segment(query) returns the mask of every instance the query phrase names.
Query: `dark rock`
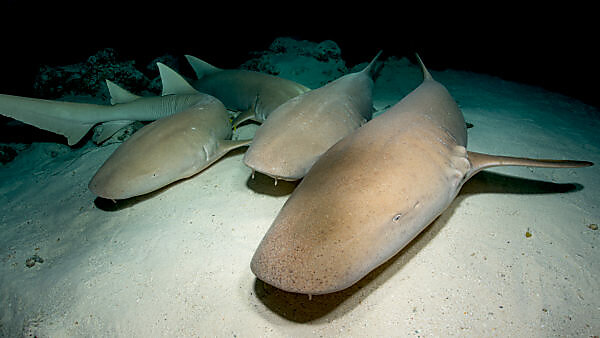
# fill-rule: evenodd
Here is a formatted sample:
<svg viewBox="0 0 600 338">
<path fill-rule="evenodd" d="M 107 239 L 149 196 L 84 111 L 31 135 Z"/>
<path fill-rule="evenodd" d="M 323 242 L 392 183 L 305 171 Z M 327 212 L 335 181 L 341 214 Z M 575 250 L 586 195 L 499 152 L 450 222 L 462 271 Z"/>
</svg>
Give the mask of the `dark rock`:
<svg viewBox="0 0 600 338">
<path fill-rule="evenodd" d="M 311 88 L 317 88 L 348 73 L 348 70 L 343 59 L 341 57 L 341 51 L 335 42 L 328 40 L 319 43 L 308 41 L 301 41 L 286 37 L 282 37 L 275 39 L 267 51 L 254 52 L 250 54 L 255 56 L 240 66 L 240 68 L 261 72 L 286 78 L 303 84 Z"/>
<path fill-rule="evenodd" d="M 269 51 L 265 52 L 255 52 L 255 54 L 270 53 L 268 52 L 281 54 L 285 53 L 306 56 L 314 58 L 320 61 L 326 62 L 330 59 L 340 59 L 341 54 L 341 50 L 337 44 L 334 41 L 328 40 L 318 43 L 304 40 L 297 40 L 287 37 L 280 37 L 275 39 L 269 48 Z"/>
<path fill-rule="evenodd" d="M 17 155 L 17 154 L 16 150 L 11 147 L 4 145 L 0 145 L 0 163 L 5 164 L 11 162 Z"/>
<path fill-rule="evenodd" d="M 132 60 L 121 60 L 114 49 L 108 48 L 102 50 L 91 56 L 84 62 L 78 64 L 54 67 L 48 66 L 42 66 L 34 84 L 34 89 L 38 97 L 53 99 L 69 95 L 82 95 L 101 96 L 108 99 L 108 93 L 105 83 L 106 78 L 133 92 L 140 94 L 148 91 L 150 81 L 148 77 L 136 68 L 136 62 Z"/>
</svg>

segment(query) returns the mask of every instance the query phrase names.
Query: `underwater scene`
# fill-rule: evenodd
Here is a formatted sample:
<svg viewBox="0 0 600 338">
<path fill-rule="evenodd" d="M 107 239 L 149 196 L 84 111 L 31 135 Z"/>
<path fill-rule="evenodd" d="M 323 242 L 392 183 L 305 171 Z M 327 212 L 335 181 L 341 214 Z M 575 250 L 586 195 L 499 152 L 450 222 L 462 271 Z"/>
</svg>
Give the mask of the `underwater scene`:
<svg viewBox="0 0 600 338">
<path fill-rule="evenodd" d="M 228 337 L 555 336 L 598 336 L 600 329 L 599 253 L 600 195 L 600 114 L 594 100 L 482 72 L 450 67 L 440 68 L 427 51 L 396 54 L 376 49 L 367 57 L 348 54 L 333 40 L 312 41 L 279 36 L 264 50 L 253 50 L 241 64 L 222 63 L 210 53 L 145 55 L 143 62 L 115 48 L 100 48 L 70 63 L 41 64 L 25 91 L 0 92 L 0 336 L 75 337 L 101 336 L 152 337 Z"/>
</svg>

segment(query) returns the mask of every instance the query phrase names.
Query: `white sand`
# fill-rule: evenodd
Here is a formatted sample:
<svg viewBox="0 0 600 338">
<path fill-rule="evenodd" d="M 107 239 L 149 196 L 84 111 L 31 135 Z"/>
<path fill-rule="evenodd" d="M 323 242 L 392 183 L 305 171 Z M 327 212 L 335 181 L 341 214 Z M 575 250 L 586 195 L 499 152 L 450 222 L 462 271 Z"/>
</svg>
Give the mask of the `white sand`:
<svg viewBox="0 0 600 338">
<path fill-rule="evenodd" d="M 348 290 L 331 295 L 309 297 L 285 293 L 257 281 L 248 267 L 256 247 L 294 186 L 283 181 L 276 187 L 264 175 L 250 181 L 250 170 L 242 164 L 243 149 L 233 152 L 200 174 L 155 193 L 118 204 L 116 208 L 95 198 L 87 188 L 89 179 L 118 145 L 97 147 L 90 143 L 79 149 L 53 144 L 34 144 L 11 163 L 0 168 L 0 201 L 3 211 L 0 217 L 0 335 L 157 337 L 164 336 L 304 337 L 309 336 L 543 336 L 558 335 L 587 336 L 600 334 L 599 249 L 600 230 L 589 230 L 588 224 L 600 224 L 600 166 L 578 169 L 497 168 L 480 174 L 470 181 L 444 214 L 394 258 Z M 448 87 L 474 128 L 469 129 L 469 150 L 517 156 L 588 160 L 600 164 L 600 113 L 570 98 L 483 75 L 454 71 L 432 72 L 433 76 Z M 386 67 L 375 89 L 376 106 L 380 109 L 397 101 L 420 82 L 419 69 L 402 61 Z M 25 267 L 25 261 L 36 253 L 45 260 L 31 268 Z M 249 125 L 239 132 L 250 135 L 257 126 Z"/>
</svg>

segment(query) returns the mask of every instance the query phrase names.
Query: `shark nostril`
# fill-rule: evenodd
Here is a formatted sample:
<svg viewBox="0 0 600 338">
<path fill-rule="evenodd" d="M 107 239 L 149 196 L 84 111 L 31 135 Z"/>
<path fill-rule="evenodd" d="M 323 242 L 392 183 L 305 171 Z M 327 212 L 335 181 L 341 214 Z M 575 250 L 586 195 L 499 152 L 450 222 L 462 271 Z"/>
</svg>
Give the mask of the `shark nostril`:
<svg viewBox="0 0 600 338">
<path fill-rule="evenodd" d="M 403 215 L 404 214 L 400 213 L 396 215 L 395 215 L 392 220 L 394 221 L 392 222 L 399 222 L 401 219 Z"/>
</svg>

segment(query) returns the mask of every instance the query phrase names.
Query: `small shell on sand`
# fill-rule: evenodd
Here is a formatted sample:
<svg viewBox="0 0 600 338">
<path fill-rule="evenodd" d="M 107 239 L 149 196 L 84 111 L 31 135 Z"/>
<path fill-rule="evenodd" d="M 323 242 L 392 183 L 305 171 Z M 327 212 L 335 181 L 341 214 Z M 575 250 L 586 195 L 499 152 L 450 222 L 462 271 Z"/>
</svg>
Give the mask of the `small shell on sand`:
<svg viewBox="0 0 600 338">
<path fill-rule="evenodd" d="M 45 261 L 38 255 L 36 254 L 26 260 L 25 265 L 30 268 L 34 266 L 36 262 L 37 263 L 42 263 Z"/>
</svg>

